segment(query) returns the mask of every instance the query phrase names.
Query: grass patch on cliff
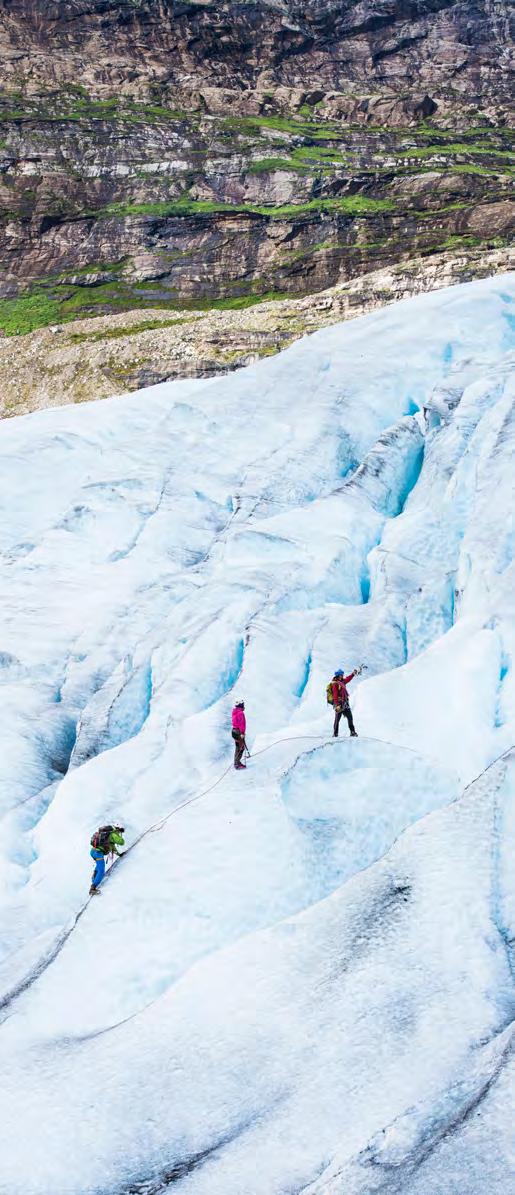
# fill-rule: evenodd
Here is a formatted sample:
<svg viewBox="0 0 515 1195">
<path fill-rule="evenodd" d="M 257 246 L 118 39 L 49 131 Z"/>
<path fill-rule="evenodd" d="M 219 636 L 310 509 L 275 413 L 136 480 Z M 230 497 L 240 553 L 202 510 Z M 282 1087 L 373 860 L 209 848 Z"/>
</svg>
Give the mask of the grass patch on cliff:
<svg viewBox="0 0 515 1195">
<path fill-rule="evenodd" d="M 476 164 L 469 163 L 467 164 L 453 164 L 451 168 L 452 173 L 474 174 L 489 177 L 496 177 L 504 173 L 511 174 L 511 168 L 500 165 L 498 168 L 479 166 Z"/>
<path fill-rule="evenodd" d="M 28 333 L 40 327 L 47 326 L 59 320 L 60 304 L 43 291 L 37 290 L 28 294 L 20 296 L 15 299 L 0 301 L 0 328 L 6 336 Z"/>
<path fill-rule="evenodd" d="M 330 239 L 326 239 L 307 246 L 289 251 L 286 250 L 282 256 L 282 262 L 286 267 L 296 262 L 309 258 L 318 253 L 340 252 L 353 247 Z"/>
<path fill-rule="evenodd" d="M 236 365 L 246 357 L 251 355 L 260 359 L 265 359 L 276 355 L 285 346 L 280 342 L 273 345 L 258 346 L 250 347 L 244 350 L 240 349 L 232 350 L 224 352 L 218 352 L 216 355 L 220 363 L 230 366 Z"/>
<path fill-rule="evenodd" d="M 262 302 L 279 301 L 292 297 L 288 292 L 270 291 L 259 293 L 255 291 L 251 293 L 238 296 L 233 296 L 215 299 L 213 298 L 182 300 L 177 301 L 176 305 L 179 310 L 197 310 L 201 311 L 216 310 L 238 310 L 248 308 Z"/>
<path fill-rule="evenodd" d="M 247 172 L 251 174 L 270 173 L 276 171 L 291 171 L 306 174 L 332 174 L 335 170 L 347 164 L 347 158 L 337 149 L 333 149 L 326 146 L 312 145 L 314 146 L 297 146 L 293 148 L 289 158 L 273 157 L 266 157 L 251 162 Z"/>
<path fill-rule="evenodd" d="M 288 159 L 284 158 L 275 158 L 271 157 L 252 161 L 247 169 L 247 173 L 251 175 L 257 175 L 265 173 L 294 171 L 302 173 L 309 173 L 309 167 L 297 162 L 292 158 Z"/>
<path fill-rule="evenodd" d="M 470 142 L 478 138 L 482 139 L 503 138 L 512 139 L 515 135 L 515 129 L 507 125 L 476 125 L 465 128 L 461 127 L 447 128 L 436 125 L 426 121 L 420 121 L 416 127 L 399 128 L 400 134 L 430 139 L 432 143 L 441 142 Z"/>
<path fill-rule="evenodd" d="M 81 85 L 61 86 L 59 92 L 52 91 L 29 98 L 12 92 L 5 96 L 4 103 L 0 105 L 0 120 L 55 121 L 69 121 L 78 122 L 87 120 L 118 121 L 128 123 L 183 123 L 187 121 L 196 126 L 202 121 L 209 121 L 224 130 L 234 133 L 252 134 L 266 130 L 300 136 L 313 136 L 322 139 L 340 137 L 340 131 L 337 125 L 313 119 L 314 110 L 306 106 L 297 115 L 221 116 L 214 114 L 171 108 L 156 102 L 134 100 L 127 96 L 116 96 L 104 99 L 93 98 Z"/>
<path fill-rule="evenodd" d="M 499 157 L 503 159 L 513 160 L 514 156 L 512 152 L 498 149 L 490 145 L 481 145 L 476 143 L 456 142 L 439 142 L 428 146 L 412 147 L 396 151 L 397 156 L 416 158 L 422 158 L 439 155 L 444 156 L 450 155 L 491 156 Z"/>
<path fill-rule="evenodd" d="M 332 125 L 327 122 L 314 122 L 303 117 L 299 119 L 294 117 L 270 116 L 258 115 L 260 116 L 230 116 L 221 118 L 220 123 L 228 132 L 240 132 L 245 133 L 260 132 L 264 129 L 279 132 L 288 133 L 295 136 L 304 137 L 315 137 L 323 140 L 328 139 L 341 139 L 341 128 L 336 125 Z"/>
<path fill-rule="evenodd" d="M 99 285 L 90 291 L 80 287 L 72 287 L 62 295 L 53 293 L 40 284 L 14 299 L 0 300 L 0 329 L 6 336 L 23 335 L 53 324 L 60 325 L 79 318 L 83 319 L 101 314 L 118 313 L 145 308 L 182 312 L 188 311 L 231 310 L 243 309 L 265 301 L 277 301 L 288 297 L 287 292 L 267 291 L 260 293 L 255 289 L 246 294 L 221 298 L 168 298 L 162 294 L 157 297 L 145 294 L 145 289 L 150 290 L 158 284 L 151 282 L 138 283 L 131 287 L 122 283 L 108 283 Z M 159 321 L 156 316 L 156 321 L 142 321 L 140 325 L 127 326 L 121 330 L 112 329 L 113 338 L 166 325 L 176 324 L 185 320 Z M 96 334 L 76 333 L 78 337 L 84 337 L 89 340 L 96 338 Z M 110 338 L 106 332 L 98 333 L 98 339 Z"/>
<path fill-rule="evenodd" d="M 83 87 L 71 85 L 63 88 L 57 93 L 52 91 L 32 98 L 20 97 L 17 101 L 13 93 L 7 95 L 0 107 L 0 121 L 79 122 L 87 120 L 116 121 L 128 123 L 147 123 L 172 122 L 181 123 L 187 120 L 193 123 L 198 121 L 199 117 L 197 113 L 188 113 L 151 102 L 133 100 L 129 97 L 113 97 L 105 99 L 97 99 L 90 96 Z"/>
<path fill-rule="evenodd" d="M 82 277 L 87 278 L 92 275 L 97 274 L 110 274 L 119 275 L 130 259 L 125 257 L 115 261 L 93 262 L 76 268 L 72 267 L 56 275 L 48 276 L 47 281 L 61 281 L 67 283 L 69 279 L 76 277 Z"/>
<path fill-rule="evenodd" d="M 298 146 L 293 149 L 292 153 L 293 159 L 303 162 L 310 162 L 326 164 L 333 162 L 337 164 L 345 163 L 346 159 L 344 155 L 339 149 L 326 146 L 310 145 Z"/>
<path fill-rule="evenodd" d="M 482 238 L 472 235 L 463 235 L 453 234 L 448 236 L 443 240 L 436 243 L 435 250 L 465 248 L 478 246 L 482 244 Z"/>
<path fill-rule="evenodd" d="M 129 325 L 125 325 L 91 332 L 70 333 L 68 338 L 73 344 L 102 342 L 108 340 L 130 337 L 146 331 L 154 331 L 179 326 L 191 322 L 191 317 L 179 317 L 171 319 L 159 319 L 158 317 Z"/>
<path fill-rule="evenodd" d="M 115 312 L 143 307 L 141 296 L 132 288 L 122 282 L 107 282 L 91 288 L 70 285 L 58 293 L 42 283 L 13 299 L 0 301 L 0 328 L 7 336 L 22 335 L 48 325 L 65 323 L 83 316 L 97 315 L 106 309 Z M 141 291 L 145 284 L 138 284 Z M 166 307 L 166 300 L 159 305 Z M 147 306 L 154 305 L 150 301 Z"/>
<path fill-rule="evenodd" d="M 138 123 L 181 122 L 195 119 L 195 113 L 188 114 L 180 110 L 170 109 L 164 106 L 152 103 L 132 101 L 128 98 L 121 99 L 96 100 L 87 98 L 76 101 L 72 107 L 65 112 L 64 118 L 77 120 L 86 118 L 90 119 L 117 120 L 124 122 Z"/>
<path fill-rule="evenodd" d="M 84 213 L 84 215 L 97 217 L 150 215 L 159 217 L 190 216 L 206 214 L 227 214 L 258 215 L 268 217 L 294 216 L 312 212 L 333 211 L 356 215 L 392 210 L 395 206 L 394 202 L 388 199 L 375 199 L 359 194 L 355 194 L 331 198 L 319 198 L 296 204 L 271 205 L 239 204 L 184 198 L 171 202 L 143 203 L 115 203 L 97 211 Z"/>
</svg>

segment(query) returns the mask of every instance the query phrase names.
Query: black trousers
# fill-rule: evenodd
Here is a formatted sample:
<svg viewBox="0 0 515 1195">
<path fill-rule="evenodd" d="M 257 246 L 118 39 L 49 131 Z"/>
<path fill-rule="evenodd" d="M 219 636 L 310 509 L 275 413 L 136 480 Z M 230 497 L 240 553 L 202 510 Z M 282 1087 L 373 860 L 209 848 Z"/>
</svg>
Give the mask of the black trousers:
<svg viewBox="0 0 515 1195">
<path fill-rule="evenodd" d="M 237 738 L 235 730 L 233 732 L 233 737 L 235 742 L 234 759 L 234 765 L 237 766 L 241 761 L 244 753 L 245 747 L 245 740 L 244 735 L 240 734 Z"/>
<path fill-rule="evenodd" d="M 334 737 L 338 737 L 339 731 L 339 726 L 342 716 L 346 718 L 348 724 L 350 735 L 356 734 L 353 720 L 352 713 L 349 703 L 347 702 L 341 707 L 335 707 L 335 712 L 333 733 Z"/>
</svg>

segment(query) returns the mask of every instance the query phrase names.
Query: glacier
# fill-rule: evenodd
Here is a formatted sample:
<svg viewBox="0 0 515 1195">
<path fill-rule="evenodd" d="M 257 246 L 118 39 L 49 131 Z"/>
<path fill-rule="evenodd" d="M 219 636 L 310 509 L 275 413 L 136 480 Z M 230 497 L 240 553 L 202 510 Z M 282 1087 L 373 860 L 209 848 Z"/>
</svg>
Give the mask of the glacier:
<svg viewBox="0 0 515 1195">
<path fill-rule="evenodd" d="M 99 403 L 43 411 L 0 424 L 0 744 L 0 889 L 1 1195 L 213 1195 L 504 1195 L 515 1190 L 514 1082 L 515 1004 L 515 583 L 514 548 L 515 470 L 515 276 L 507 275 L 418 297 L 303 339 L 278 356 L 222 378 L 173 382 Z M 98 824 L 123 823 L 129 853 L 107 876 L 100 897 L 88 902 L 90 836 Z M 334 740 L 324 687 L 337 666 L 349 671 L 362 662 L 367 669 L 349 688 L 359 738 Z M 245 776 L 232 770 L 231 705 L 246 700 L 251 758 Z"/>
</svg>

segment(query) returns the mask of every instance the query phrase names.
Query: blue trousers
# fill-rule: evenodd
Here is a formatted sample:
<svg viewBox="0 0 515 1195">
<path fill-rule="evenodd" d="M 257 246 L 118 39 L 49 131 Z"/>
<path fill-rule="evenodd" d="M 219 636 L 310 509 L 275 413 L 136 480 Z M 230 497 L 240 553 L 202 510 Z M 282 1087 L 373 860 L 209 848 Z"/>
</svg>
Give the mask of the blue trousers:
<svg viewBox="0 0 515 1195">
<path fill-rule="evenodd" d="M 94 848 L 92 848 L 90 852 L 91 857 L 95 860 L 96 866 L 92 878 L 92 886 L 98 887 L 105 875 L 105 858 L 102 852 Z"/>
</svg>

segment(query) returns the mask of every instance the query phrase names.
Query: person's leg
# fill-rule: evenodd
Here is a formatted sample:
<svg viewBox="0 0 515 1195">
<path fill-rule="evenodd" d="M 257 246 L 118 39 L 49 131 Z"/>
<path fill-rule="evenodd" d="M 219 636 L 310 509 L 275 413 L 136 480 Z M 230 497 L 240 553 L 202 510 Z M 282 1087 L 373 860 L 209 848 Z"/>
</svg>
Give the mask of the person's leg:
<svg viewBox="0 0 515 1195">
<path fill-rule="evenodd" d="M 343 708 L 343 714 L 347 721 L 351 737 L 357 737 L 357 732 L 356 732 L 353 720 L 352 712 L 349 704 L 347 703 Z"/>
<path fill-rule="evenodd" d="M 245 748 L 245 740 L 243 735 L 239 735 L 241 736 L 235 741 L 235 748 L 234 765 L 237 769 L 241 764 L 241 763 Z"/>
<path fill-rule="evenodd" d="M 333 736 L 338 738 L 340 720 L 342 716 L 342 712 L 340 708 L 335 709 L 335 713 L 333 731 Z"/>
<path fill-rule="evenodd" d="M 92 848 L 90 853 L 96 864 L 94 872 L 92 877 L 91 888 L 97 888 L 104 877 L 105 871 L 105 858 L 102 852 Z"/>
</svg>

